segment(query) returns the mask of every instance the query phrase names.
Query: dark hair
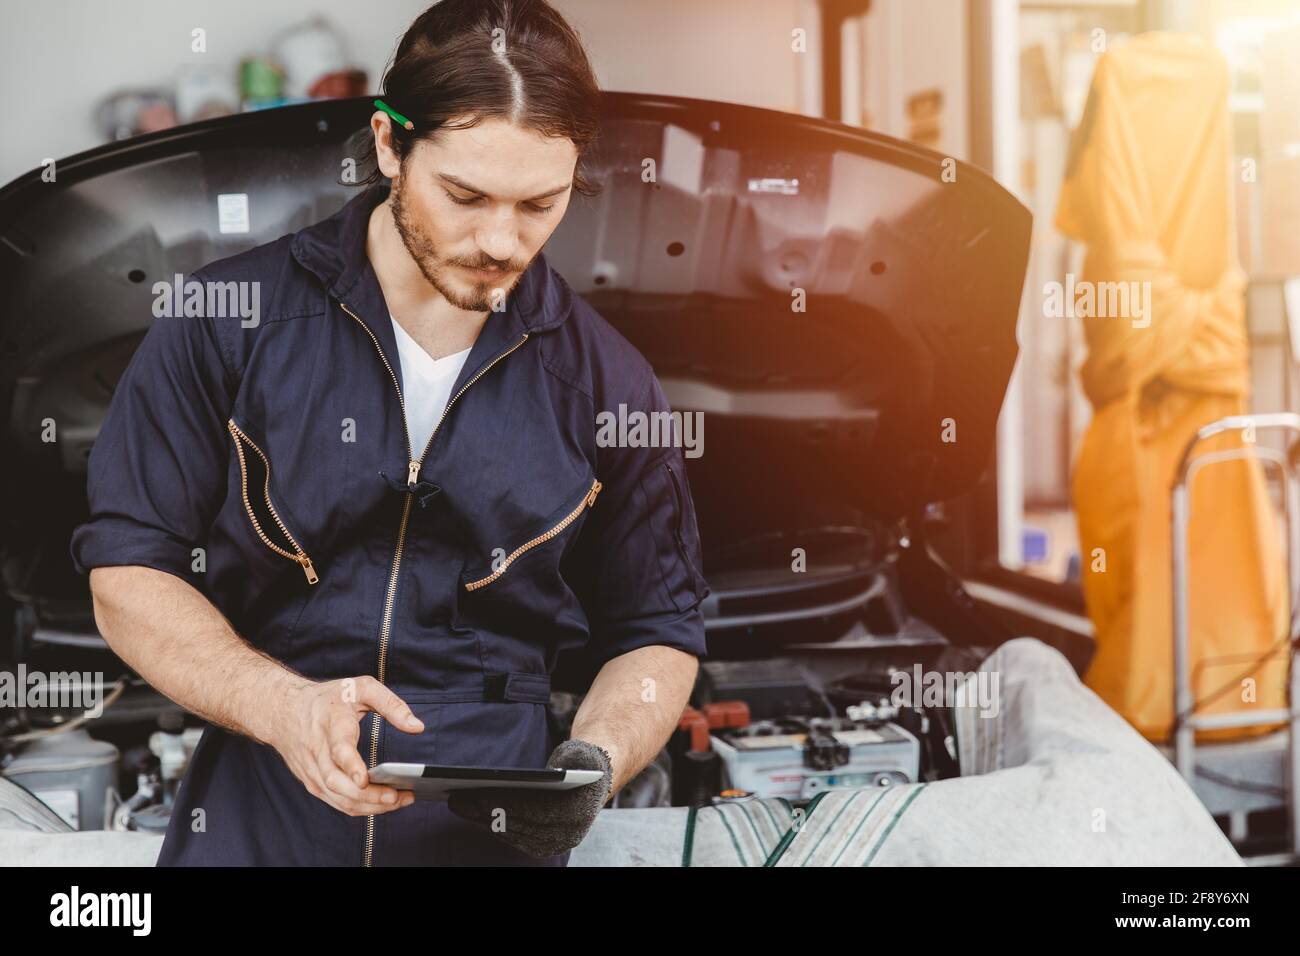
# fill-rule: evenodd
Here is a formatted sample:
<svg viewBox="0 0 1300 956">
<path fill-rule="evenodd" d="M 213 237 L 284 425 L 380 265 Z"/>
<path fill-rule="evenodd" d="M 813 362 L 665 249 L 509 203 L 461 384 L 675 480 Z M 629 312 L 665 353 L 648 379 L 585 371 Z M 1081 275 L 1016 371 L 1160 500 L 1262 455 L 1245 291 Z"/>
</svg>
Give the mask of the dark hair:
<svg viewBox="0 0 1300 956">
<path fill-rule="evenodd" d="M 579 152 L 573 190 L 590 197 L 599 189 L 583 176 L 583 160 L 597 140 L 601 92 L 578 35 L 546 0 L 442 0 L 424 11 L 408 28 L 382 81 L 382 100 L 413 123 L 414 131 L 392 121 L 393 148 L 403 161 L 418 140 L 435 139 L 442 128 L 469 128 L 488 118 L 501 118 L 546 135 L 570 138 Z M 360 169 L 370 171 L 358 184 L 367 185 L 382 181 L 370 127 L 355 133 L 348 145 Z"/>
</svg>

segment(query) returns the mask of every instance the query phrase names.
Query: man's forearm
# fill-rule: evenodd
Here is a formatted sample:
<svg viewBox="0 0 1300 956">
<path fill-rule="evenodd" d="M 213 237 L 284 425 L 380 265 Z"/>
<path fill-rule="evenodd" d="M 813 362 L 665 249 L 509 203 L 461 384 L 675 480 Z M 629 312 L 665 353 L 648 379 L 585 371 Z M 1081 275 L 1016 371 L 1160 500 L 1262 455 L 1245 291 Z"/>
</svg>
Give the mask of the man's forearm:
<svg viewBox="0 0 1300 956">
<path fill-rule="evenodd" d="M 570 736 L 604 747 L 613 759 L 613 786 L 609 795 L 615 794 L 659 753 L 677 725 L 689 699 L 698 669 L 696 656 L 665 646 L 648 646 L 629 652 L 607 662 L 597 675 L 574 719 Z"/>
<path fill-rule="evenodd" d="M 288 691 L 310 682 L 249 644 L 235 632 L 226 619 L 200 592 L 174 575 L 151 568 L 132 566 L 94 568 L 89 576 L 98 628 L 114 652 L 162 694 L 208 721 L 264 743 L 270 739 L 275 708 L 266 704 L 283 698 Z"/>
</svg>

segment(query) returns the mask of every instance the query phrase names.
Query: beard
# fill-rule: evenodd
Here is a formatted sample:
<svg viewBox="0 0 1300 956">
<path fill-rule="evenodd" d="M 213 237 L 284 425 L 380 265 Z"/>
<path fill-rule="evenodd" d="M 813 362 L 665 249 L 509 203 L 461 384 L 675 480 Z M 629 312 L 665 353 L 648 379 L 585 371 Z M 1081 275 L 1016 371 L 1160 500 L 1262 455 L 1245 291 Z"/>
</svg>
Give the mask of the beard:
<svg viewBox="0 0 1300 956">
<path fill-rule="evenodd" d="M 507 297 L 521 279 L 525 270 L 517 270 L 509 287 L 495 280 L 471 281 L 468 286 L 458 282 L 450 272 L 454 265 L 467 265 L 473 267 L 496 267 L 500 263 L 458 263 L 445 261 L 439 254 L 433 241 L 419 222 L 410 215 L 403 202 L 401 185 L 399 179 L 393 181 L 390 190 L 390 203 L 396 229 L 408 253 L 430 285 L 455 307 L 468 311 L 481 312 L 492 310 L 492 292 L 500 287 Z"/>
</svg>

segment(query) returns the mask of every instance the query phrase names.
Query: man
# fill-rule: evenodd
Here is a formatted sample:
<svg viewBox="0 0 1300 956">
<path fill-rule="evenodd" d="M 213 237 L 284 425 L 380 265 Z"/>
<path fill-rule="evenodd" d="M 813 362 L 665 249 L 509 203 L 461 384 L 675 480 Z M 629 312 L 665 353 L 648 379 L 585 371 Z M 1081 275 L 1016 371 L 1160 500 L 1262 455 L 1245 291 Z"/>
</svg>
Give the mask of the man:
<svg viewBox="0 0 1300 956">
<path fill-rule="evenodd" d="M 196 282 L 260 282 L 258 323 L 209 316 L 157 319 L 120 382 L 89 462 L 90 520 L 73 535 L 73 560 L 90 575 L 98 625 L 114 651 L 162 692 L 209 722 L 178 793 L 160 864 L 338 864 L 485 863 L 565 865 L 603 804 L 660 751 L 682 713 L 704 649 L 699 539 L 680 447 L 609 447 L 596 439 L 601 411 L 669 412 L 649 364 L 551 269 L 540 252 L 582 181 L 578 163 L 595 136 L 598 90 L 577 36 L 544 1 L 445 0 L 425 12 L 403 37 L 370 126 L 377 183 L 326 221 L 199 270 Z M 565 792 L 479 791 L 432 803 L 369 781 L 369 769 L 381 762 L 599 769 L 602 782 Z M 585 647 L 599 669 L 564 742 L 549 711 L 549 674 L 561 649 Z"/>
</svg>

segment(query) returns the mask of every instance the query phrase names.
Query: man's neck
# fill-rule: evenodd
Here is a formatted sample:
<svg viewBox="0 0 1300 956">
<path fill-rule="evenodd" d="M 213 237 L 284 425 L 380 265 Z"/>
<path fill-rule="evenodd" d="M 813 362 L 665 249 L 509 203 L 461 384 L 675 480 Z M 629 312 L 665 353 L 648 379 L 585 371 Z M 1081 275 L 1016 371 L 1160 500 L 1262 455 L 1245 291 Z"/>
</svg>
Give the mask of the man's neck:
<svg viewBox="0 0 1300 956">
<path fill-rule="evenodd" d="M 428 282 L 407 250 L 396 228 L 389 202 L 377 204 L 370 214 L 366 250 L 394 320 L 435 359 L 464 350 L 474 344 L 491 311 L 473 312 L 456 307 Z"/>
</svg>

